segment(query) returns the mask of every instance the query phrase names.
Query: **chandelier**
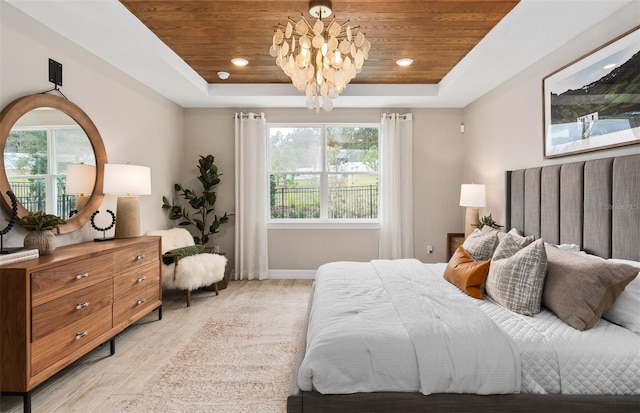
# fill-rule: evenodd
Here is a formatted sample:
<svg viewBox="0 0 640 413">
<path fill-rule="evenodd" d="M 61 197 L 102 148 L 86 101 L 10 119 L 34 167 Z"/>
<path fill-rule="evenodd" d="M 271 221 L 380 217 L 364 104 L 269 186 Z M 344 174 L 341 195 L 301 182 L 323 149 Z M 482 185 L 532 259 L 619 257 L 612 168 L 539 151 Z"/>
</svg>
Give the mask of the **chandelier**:
<svg viewBox="0 0 640 413">
<path fill-rule="evenodd" d="M 349 20 L 341 24 L 336 21 L 335 15 L 326 26 L 322 19 L 331 16 L 331 1 L 311 0 L 309 13 L 317 19 L 313 25 L 303 16 L 296 22 L 290 17 L 285 25 L 278 24 L 270 51 L 270 55 L 276 58 L 276 63 L 292 81 L 297 90 L 306 94 L 308 108 L 329 111 L 333 110 L 333 100 L 345 89 L 346 85 L 360 73 L 372 44 L 365 39 L 365 35 L 359 26 L 351 28 Z"/>
</svg>

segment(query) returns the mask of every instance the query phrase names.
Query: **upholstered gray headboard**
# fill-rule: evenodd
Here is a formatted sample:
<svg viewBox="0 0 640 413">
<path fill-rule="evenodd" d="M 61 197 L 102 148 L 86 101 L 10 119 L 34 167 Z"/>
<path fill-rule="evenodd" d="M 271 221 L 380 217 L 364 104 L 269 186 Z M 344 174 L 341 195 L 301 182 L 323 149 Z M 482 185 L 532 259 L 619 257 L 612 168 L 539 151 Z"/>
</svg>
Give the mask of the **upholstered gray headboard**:
<svg viewBox="0 0 640 413">
<path fill-rule="evenodd" d="M 619 258 L 640 261 L 640 154 L 510 171 L 506 173 L 507 204 L 506 209 L 507 229 L 515 227 L 524 234 L 542 238 L 547 242 L 555 244 L 567 243 L 578 244 L 585 251 L 606 258 Z"/>
</svg>

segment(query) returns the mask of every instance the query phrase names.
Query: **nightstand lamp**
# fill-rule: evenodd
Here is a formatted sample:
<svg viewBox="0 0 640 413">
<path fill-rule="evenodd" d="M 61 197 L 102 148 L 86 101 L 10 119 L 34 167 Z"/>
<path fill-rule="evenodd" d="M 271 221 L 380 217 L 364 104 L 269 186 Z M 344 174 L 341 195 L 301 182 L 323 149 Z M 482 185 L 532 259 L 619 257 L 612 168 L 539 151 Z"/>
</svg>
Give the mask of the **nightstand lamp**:
<svg viewBox="0 0 640 413">
<path fill-rule="evenodd" d="M 80 212 L 86 205 L 94 189 L 96 178 L 96 166 L 81 163 L 79 164 L 71 164 L 67 166 L 66 177 L 66 182 L 65 193 L 68 195 L 76 195 L 75 202 L 75 213 Z"/>
<path fill-rule="evenodd" d="M 465 220 L 465 238 L 469 236 L 474 229 L 474 225 L 478 223 L 479 217 L 479 207 L 486 207 L 485 190 L 485 185 L 481 184 L 475 184 L 461 184 L 460 201 L 459 205 L 466 207 Z"/>
<path fill-rule="evenodd" d="M 128 164 L 111 164 L 107 163 L 105 166 L 104 187 L 103 191 L 105 194 L 118 195 L 116 213 L 115 238 L 127 238 L 136 237 L 140 235 L 139 195 L 151 195 L 151 190 L 150 167 L 140 166 Z"/>
</svg>

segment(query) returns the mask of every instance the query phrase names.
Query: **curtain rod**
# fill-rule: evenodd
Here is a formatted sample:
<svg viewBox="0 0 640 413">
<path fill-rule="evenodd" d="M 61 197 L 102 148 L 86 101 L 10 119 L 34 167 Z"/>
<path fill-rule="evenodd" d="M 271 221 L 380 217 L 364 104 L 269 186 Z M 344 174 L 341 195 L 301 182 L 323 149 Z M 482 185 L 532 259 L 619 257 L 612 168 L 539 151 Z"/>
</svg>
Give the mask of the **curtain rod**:
<svg viewBox="0 0 640 413">
<path fill-rule="evenodd" d="M 413 116 L 410 114 L 406 114 L 402 115 L 396 115 L 397 118 L 405 119 L 406 121 L 407 116 Z M 389 114 L 391 115 L 385 115 L 386 118 L 391 118 L 395 115 L 393 114 Z"/>
<path fill-rule="evenodd" d="M 254 113 L 235 113 L 233 116 L 234 119 L 238 119 L 240 117 L 245 118 L 249 118 L 249 116 L 253 114 L 254 115 L 259 118 L 263 116 L 266 120 L 268 117 L 266 114 L 262 113 L 258 114 Z"/>
</svg>

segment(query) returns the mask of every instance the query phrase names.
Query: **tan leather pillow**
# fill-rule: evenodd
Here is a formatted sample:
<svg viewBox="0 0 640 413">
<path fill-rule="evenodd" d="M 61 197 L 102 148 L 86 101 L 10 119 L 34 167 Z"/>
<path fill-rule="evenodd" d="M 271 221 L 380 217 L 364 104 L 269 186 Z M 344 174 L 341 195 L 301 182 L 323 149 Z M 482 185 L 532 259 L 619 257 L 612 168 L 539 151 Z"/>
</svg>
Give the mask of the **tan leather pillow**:
<svg viewBox="0 0 640 413">
<path fill-rule="evenodd" d="M 482 287 L 486 279 L 490 265 L 490 260 L 486 261 L 475 261 L 462 245 L 455 251 L 447 265 L 444 272 L 444 278 L 451 283 L 470 296 L 479 299 L 483 297 Z"/>
</svg>

